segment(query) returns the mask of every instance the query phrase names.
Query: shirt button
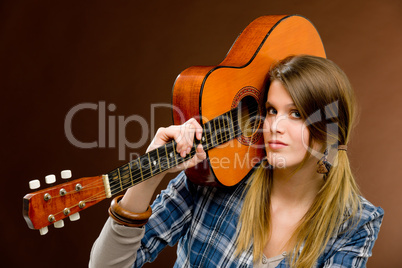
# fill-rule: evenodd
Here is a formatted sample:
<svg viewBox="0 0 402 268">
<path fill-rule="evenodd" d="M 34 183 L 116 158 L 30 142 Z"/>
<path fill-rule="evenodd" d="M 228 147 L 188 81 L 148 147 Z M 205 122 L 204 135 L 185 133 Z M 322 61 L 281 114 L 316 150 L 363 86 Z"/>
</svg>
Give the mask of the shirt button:
<svg viewBox="0 0 402 268">
<path fill-rule="evenodd" d="M 265 256 L 263 254 L 262 262 L 263 264 L 267 264 L 267 260 Z"/>
</svg>

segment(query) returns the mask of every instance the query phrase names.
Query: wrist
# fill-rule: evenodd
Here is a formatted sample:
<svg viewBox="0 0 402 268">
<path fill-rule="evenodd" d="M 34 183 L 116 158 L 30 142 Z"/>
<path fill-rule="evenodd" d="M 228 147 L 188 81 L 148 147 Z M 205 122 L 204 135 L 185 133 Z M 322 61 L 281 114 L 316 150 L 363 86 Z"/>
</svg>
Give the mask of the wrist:
<svg viewBox="0 0 402 268">
<path fill-rule="evenodd" d="M 120 207 L 119 201 L 122 199 L 123 195 L 117 197 L 112 200 L 111 205 L 108 211 L 111 218 L 116 222 L 121 225 L 132 227 L 141 227 L 147 223 L 149 218 L 152 214 L 152 210 L 150 206 L 149 205 L 145 212 L 139 213 L 135 213 L 125 209 L 121 206 Z"/>
</svg>

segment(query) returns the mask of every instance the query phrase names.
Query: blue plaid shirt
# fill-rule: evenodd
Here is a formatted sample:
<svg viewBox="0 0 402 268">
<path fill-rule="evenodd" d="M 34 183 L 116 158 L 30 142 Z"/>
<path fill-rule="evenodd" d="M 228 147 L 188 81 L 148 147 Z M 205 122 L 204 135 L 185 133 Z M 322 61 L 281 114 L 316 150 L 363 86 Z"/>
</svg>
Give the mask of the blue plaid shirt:
<svg viewBox="0 0 402 268">
<path fill-rule="evenodd" d="M 152 262 L 167 245 L 172 246 L 178 243 L 177 252 L 177 259 L 174 267 L 253 267 L 252 246 L 248 251 L 244 252 L 239 256 L 235 257 L 235 244 L 237 236 L 237 225 L 243 202 L 242 194 L 246 184 L 246 180 L 230 188 L 223 188 L 207 187 L 195 185 L 186 179 L 183 171 L 173 180 L 169 184 L 167 188 L 158 195 L 152 206 L 153 213 L 146 227 L 146 231 L 140 248 L 137 253 L 137 257 L 134 267 L 140 267 L 146 262 Z M 325 250 L 318 260 L 316 267 L 364 267 L 371 252 L 378 235 L 384 212 L 380 207 L 376 208 L 362 197 L 363 210 L 360 221 L 357 226 L 350 231 L 333 237 L 326 246 Z M 289 267 L 284 259 L 277 267 Z M 347 228 L 349 224 L 345 223 L 340 229 L 341 231 Z"/>
</svg>

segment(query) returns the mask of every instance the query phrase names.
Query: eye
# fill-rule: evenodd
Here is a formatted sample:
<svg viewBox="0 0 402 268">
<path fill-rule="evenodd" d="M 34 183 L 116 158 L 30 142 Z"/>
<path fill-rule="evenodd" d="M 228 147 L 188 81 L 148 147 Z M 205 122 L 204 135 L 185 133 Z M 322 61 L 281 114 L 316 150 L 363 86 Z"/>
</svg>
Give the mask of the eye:
<svg viewBox="0 0 402 268">
<path fill-rule="evenodd" d="M 268 107 L 266 108 L 267 114 L 268 115 L 276 115 L 277 113 L 276 109 L 272 107 Z"/>
<path fill-rule="evenodd" d="M 301 118 L 301 115 L 299 111 L 297 110 L 292 110 L 291 113 L 291 117 L 298 119 Z"/>
</svg>

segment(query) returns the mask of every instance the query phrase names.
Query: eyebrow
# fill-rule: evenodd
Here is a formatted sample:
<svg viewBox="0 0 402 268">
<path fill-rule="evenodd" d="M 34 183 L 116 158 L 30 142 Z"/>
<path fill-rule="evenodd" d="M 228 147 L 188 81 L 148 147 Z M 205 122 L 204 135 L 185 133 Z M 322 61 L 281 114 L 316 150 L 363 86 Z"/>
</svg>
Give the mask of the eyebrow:
<svg viewBox="0 0 402 268">
<path fill-rule="evenodd" d="M 272 107 L 276 106 L 274 105 L 268 101 L 265 103 L 265 107 L 274 106 Z M 287 107 L 296 107 L 296 106 L 293 102 L 291 103 L 284 105 Z"/>
</svg>

